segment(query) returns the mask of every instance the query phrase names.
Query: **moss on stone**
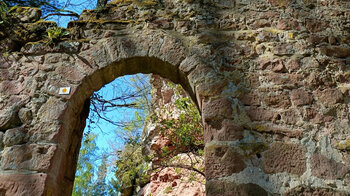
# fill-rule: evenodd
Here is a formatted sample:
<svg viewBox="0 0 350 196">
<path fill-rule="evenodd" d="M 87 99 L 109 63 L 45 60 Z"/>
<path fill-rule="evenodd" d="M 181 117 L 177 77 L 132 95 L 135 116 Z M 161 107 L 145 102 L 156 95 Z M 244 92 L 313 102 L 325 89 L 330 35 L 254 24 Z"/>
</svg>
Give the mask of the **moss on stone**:
<svg viewBox="0 0 350 196">
<path fill-rule="evenodd" d="M 57 26 L 57 23 L 53 21 L 48 21 L 40 20 L 32 24 L 45 25 L 50 25 Z"/>
<path fill-rule="evenodd" d="M 48 40 L 43 40 L 45 39 L 33 42 L 29 42 L 24 45 L 26 46 L 31 45 L 35 45 L 43 43 L 48 43 Z"/>
<path fill-rule="evenodd" d="M 337 148 L 341 150 L 350 150 L 350 139 L 348 139 L 343 141 L 342 141 L 337 144 Z"/>
<path fill-rule="evenodd" d="M 268 147 L 265 143 L 259 142 L 250 142 L 248 143 L 240 143 L 239 146 L 245 153 L 248 157 L 249 156 L 260 153 L 268 149 Z"/>
<path fill-rule="evenodd" d="M 267 128 L 265 126 L 261 125 L 257 125 L 253 128 L 256 130 L 260 132 L 262 132 L 266 130 Z"/>
<path fill-rule="evenodd" d="M 157 5 L 160 3 L 156 0 L 115 0 L 111 2 L 110 1 L 109 5 L 113 5 L 122 6 L 133 4 L 137 5 L 139 7 L 152 7 Z"/>
<path fill-rule="evenodd" d="M 38 11 L 40 10 L 39 8 L 25 7 L 16 6 L 12 7 L 9 11 L 9 13 L 25 14 L 31 10 L 32 9 L 34 9 Z"/>
</svg>

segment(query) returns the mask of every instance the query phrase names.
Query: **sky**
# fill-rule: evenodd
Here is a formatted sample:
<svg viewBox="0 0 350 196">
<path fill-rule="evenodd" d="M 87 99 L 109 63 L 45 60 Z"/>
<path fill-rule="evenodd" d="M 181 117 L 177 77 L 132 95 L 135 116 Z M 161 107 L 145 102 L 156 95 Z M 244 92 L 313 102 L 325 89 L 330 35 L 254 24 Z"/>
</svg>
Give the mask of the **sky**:
<svg viewBox="0 0 350 196">
<path fill-rule="evenodd" d="M 81 13 L 84 9 L 94 9 L 96 5 L 97 0 L 59 0 L 58 2 L 62 4 L 63 4 L 65 10 L 68 10 L 73 11 L 80 15 Z M 55 21 L 60 27 L 67 27 L 68 22 L 77 18 L 73 17 L 69 17 L 55 16 L 51 16 L 53 17 L 49 17 L 47 20 Z"/>
</svg>

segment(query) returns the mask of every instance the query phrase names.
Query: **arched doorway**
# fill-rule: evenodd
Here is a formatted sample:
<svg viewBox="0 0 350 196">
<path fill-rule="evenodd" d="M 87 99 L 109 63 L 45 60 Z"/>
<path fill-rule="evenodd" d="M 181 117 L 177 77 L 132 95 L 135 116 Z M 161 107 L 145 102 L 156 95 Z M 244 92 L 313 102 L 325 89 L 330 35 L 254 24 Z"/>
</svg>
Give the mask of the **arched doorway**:
<svg viewBox="0 0 350 196">
<path fill-rule="evenodd" d="M 58 192 L 69 194 L 72 189 L 77 159 L 84 127 L 85 127 L 85 120 L 87 117 L 89 109 L 89 99 L 93 91 L 99 89 L 104 85 L 110 82 L 116 78 L 125 75 L 140 73 L 155 73 L 165 78 L 169 78 L 173 82 L 181 84 L 191 96 L 196 99 L 184 74 L 179 71 L 177 67 L 153 57 L 134 57 L 132 58 L 124 59 L 118 62 L 115 62 L 101 69 L 99 69 L 84 78 L 81 84 L 77 88 L 72 90 L 72 94 L 67 101 L 67 108 L 63 111 L 62 118 L 62 128 L 58 141 L 63 148 L 57 150 L 60 152 L 55 156 L 61 156 L 55 160 L 61 160 L 61 162 L 56 162 L 55 165 L 59 166 L 57 171 L 58 173 L 55 180 L 59 188 Z"/>
</svg>

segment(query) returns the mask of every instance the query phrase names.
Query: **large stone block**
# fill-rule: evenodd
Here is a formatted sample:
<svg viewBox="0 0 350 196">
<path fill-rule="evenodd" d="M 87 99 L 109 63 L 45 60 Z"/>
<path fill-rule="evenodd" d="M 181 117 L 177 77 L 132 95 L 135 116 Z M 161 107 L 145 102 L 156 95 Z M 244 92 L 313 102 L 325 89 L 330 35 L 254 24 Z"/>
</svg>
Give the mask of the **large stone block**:
<svg viewBox="0 0 350 196">
<path fill-rule="evenodd" d="M 291 92 L 291 98 L 293 105 L 298 106 L 304 105 L 311 104 L 313 100 L 312 95 L 308 92 L 304 90 L 300 89 L 296 89 Z"/>
<path fill-rule="evenodd" d="M 259 196 L 265 196 L 269 195 L 268 192 L 258 185 L 256 184 L 251 183 L 241 184 L 235 184 L 234 182 L 226 181 L 215 180 L 211 180 L 207 182 L 206 187 L 206 192 L 208 196 Z"/>
<path fill-rule="evenodd" d="M 232 115 L 233 110 L 232 107 L 232 102 L 227 98 L 220 98 L 218 99 L 212 100 L 208 102 L 206 102 L 203 106 L 203 114 L 202 114 L 205 121 L 215 120 L 219 120 L 223 118 L 231 117 Z"/>
<path fill-rule="evenodd" d="M 2 170 L 20 170 L 48 172 L 49 168 L 50 168 L 52 159 L 57 148 L 57 145 L 45 144 L 40 145 L 36 144 L 26 144 L 24 145 L 18 145 L 7 147 L 3 150 L 2 156 L 1 167 Z"/>
<path fill-rule="evenodd" d="M 328 158 L 319 153 L 316 153 L 312 155 L 311 160 L 311 165 L 312 175 L 325 179 L 340 179 L 344 177 L 347 173 L 350 173 L 350 167 L 347 166 L 342 163 L 339 163 L 334 160 Z"/>
<path fill-rule="evenodd" d="M 0 177 L 0 195 L 7 196 L 35 196 L 50 195 L 53 193 L 45 192 L 46 188 L 47 180 L 48 179 L 47 174 L 43 173 L 39 173 L 35 174 L 1 174 Z"/>
<path fill-rule="evenodd" d="M 267 173 L 274 173 L 285 172 L 298 175 L 302 175 L 306 170 L 306 149 L 296 144 L 289 143 L 275 142 L 270 147 L 267 151 L 263 153 L 263 159 L 264 171 Z"/>
<path fill-rule="evenodd" d="M 234 173 L 237 173 L 241 171 L 245 168 L 246 168 L 246 164 L 244 162 L 244 157 L 229 147 L 221 146 L 211 146 L 210 148 L 206 147 L 205 152 L 206 153 L 205 160 L 206 169 L 205 171 L 206 175 L 206 179 L 212 179 L 229 176 Z"/>
</svg>

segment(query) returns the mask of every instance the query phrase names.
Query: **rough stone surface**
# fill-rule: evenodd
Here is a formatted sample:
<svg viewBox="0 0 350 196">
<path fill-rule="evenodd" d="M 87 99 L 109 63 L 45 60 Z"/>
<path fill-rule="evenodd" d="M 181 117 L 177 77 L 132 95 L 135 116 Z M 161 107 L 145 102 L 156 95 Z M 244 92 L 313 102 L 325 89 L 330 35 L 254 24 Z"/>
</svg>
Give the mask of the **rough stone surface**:
<svg viewBox="0 0 350 196">
<path fill-rule="evenodd" d="M 349 58 L 350 44 L 349 17 L 350 1 L 342 0 L 247 0 L 241 1 L 219 0 L 188 0 L 184 1 L 166 0 L 143 1 L 115 0 L 101 10 L 85 10 L 77 21 L 70 22 L 66 30 L 70 33 L 48 44 L 46 29 L 56 23 L 40 20 L 40 10 L 32 8 L 16 8 L 11 11 L 0 27 L 0 129 L 1 141 L 0 182 L 10 183 L 0 190 L 9 195 L 25 195 L 14 190 L 39 190 L 30 195 L 71 195 L 78 149 L 86 116 L 87 100 L 93 92 L 120 76 L 139 73 L 152 73 L 181 84 L 196 103 L 202 115 L 205 141 L 205 168 L 207 183 L 207 195 L 231 195 L 239 190 L 234 187 L 246 190 L 242 195 L 249 194 L 254 190 L 272 195 L 290 194 L 318 195 L 350 195 L 350 184 L 348 170 L 350 166 L 349 149 L 349 114 L 350 79 Z M 61 96 L 58 92 L 60 87 L 71 87 L 70 94 Z M 17 178 L 24 172 L 33 177 L 26 181 Z M 46 175 L 37 184 L 32 181 L 40 174 Z M 170 100 L 171 92 L 162 92 Z M 252 148 L 240 148 L 247 142 Z M 210 184 L 219 178 L 222 183 Z M 336 168 L 325 172 L 322 168 Z M 327 136 L 329 142 L 321 142 Z"/>
<path fill-rule="evenodd" d="M 345 196 L 349 195 L 348 193 L 341 191 L 335 191 L 330 188 L 318 188 L 302 186 L 297 186 L 299 187 L 296 187 L 284 194 L 284 195 L 289 196 L 293 196 L 306 195 L 315 196 L 319 195 L 326 196 Z"/>
<path fill-rule="evenodd" d="M 263 155 L 263 163 L 265 172 L 270 173 L 287 172 L 293 174 L 302 175 L 306 170 L 306 152 L 305 148 L 299 146 L 294 144 L 283 143 L 279 142 L 274 142 L 270 147 Z"/>
<path fill-rule="evenodd" d="M 326 179 L 340 179 L 344 177 L 347 173 L 350 173 L 350 168 L 343 164 L 344 163 L 339 163 L 334 160 L 329 159 L 321 154 L 319 153 L 315 153 L 311 158 L 311 164 L 312 174 L 315 176 Z"/>
<path fill-rule="evenodd" d="M 182 173 L 176 172 L 176 168 L 169 167 L 164 169 L 159 172 L 152 174 L 151 178 L 151 182 L 141 189 L 138 195 L 142 196 L 153 195 L 164 195 L 175 196 L 179 195 L 198 196 L 205 196 L 205 187 L 203 183 L 203 176 L 196 175 L 197 179 L 193 181 L 189 180 L 189 176 L 194 175 L 188 170 L 181 170 Z"/>
<path fill-rule="evenodd" d="M 4 135 L 3 142 L 5 146 L 10 146 L 22 144 L 26 142 L 26 134 L 22 128 L 13 128 L 15 129 L 10 129 L 6 131 Z"/>
<path fill-rule="evenodd" d="M 209 149 L 207 147 L 206 152 L 205 161 L 206 165 L 210 165 L 209 167 L 207 166 L 205 171 L 206 175 L 206 179 L 214 179 L 220 177 L 230 176 L 233 173 L 237 173 L 243 170 L 246 166 L 246 165 L 243 160 L 243 156 L 238 153 L 227 147 L 223 147 L 219 146 L 220 147 L 213 147 Z"/>
<path fill-rule="evenodd" d="M 40 195 L 53 194 L 53 192 L 49 190 L 46 190 L 45 186 L 47 178 L 48 178 L 47 174 L 43 173 L 39 173 L 37 174 L 5 174 L 1 175 L 0 180 L 0 194 L 4 195 L 5 196 L 9 196 L 36 195 Z"/>
<path fill-rule="evenodd" d="M 311 94 L 304 90 L 300 89 L 296 89 L 291 92 L 291 97 L 292 103 L 296 106 L 307 105 L 312 103 L 313 99 L 311 95 Z"/>
<path fill-rule="evenodd" d="M 268 195 L 267 191 L 258 185 L 250 183 L 246 184 L 242 184 L 238 185 L 232 182 L 228 182 L 216 180 L 211 180 L 210 182 L 209 180 L 207 187 L 208 189 L 207 194 L 217 196 L 230 196 L 234 195 L 251 196 L 257 195 L 266 196 Z"/>
</svg>

